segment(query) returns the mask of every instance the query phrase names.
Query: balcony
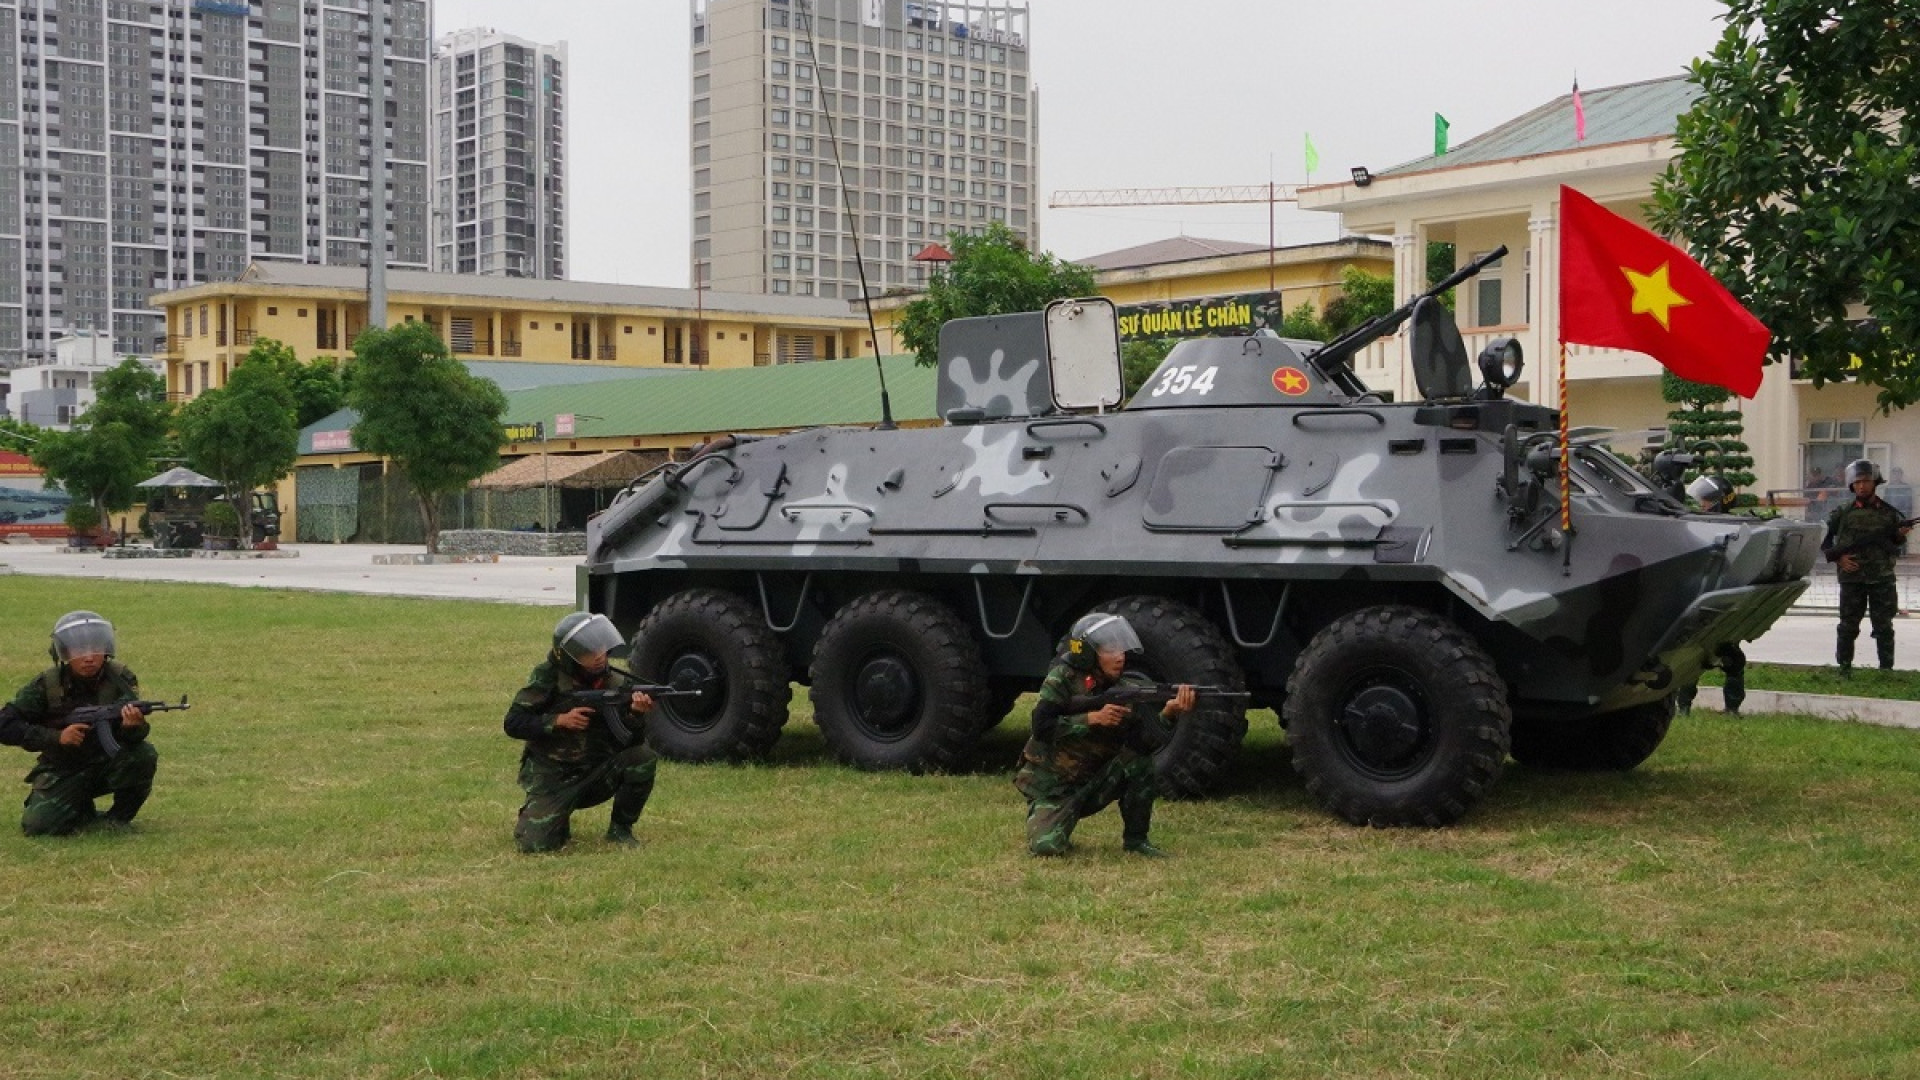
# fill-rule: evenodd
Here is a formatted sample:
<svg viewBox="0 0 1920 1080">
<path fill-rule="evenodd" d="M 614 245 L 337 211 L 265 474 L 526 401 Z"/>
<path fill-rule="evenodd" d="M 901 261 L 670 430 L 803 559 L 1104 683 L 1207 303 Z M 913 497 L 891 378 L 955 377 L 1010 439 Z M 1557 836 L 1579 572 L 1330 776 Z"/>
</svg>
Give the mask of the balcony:
<svg viewBox="0 0 1920 1080">
<path fill-rule="evenodd" d="M 617 358 L 616 346 L 609 344 L 601 344 L 596 351 L 596 358 L 602 361 L 615 361 Z"/>
<path fill-rule="evenodd" d="M 501 341 L 500 353 L 501 357 L 512 357 L 517 358 L 522 356 L 522 347 L 521 342 L 515 339 L 508 338 Z"/>
</svg>

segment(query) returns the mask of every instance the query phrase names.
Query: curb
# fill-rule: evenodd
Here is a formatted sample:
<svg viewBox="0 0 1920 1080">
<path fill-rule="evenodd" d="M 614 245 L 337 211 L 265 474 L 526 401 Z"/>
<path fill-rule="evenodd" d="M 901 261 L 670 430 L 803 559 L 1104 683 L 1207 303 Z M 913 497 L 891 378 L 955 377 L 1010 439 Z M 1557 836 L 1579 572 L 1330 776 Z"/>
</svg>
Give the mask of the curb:
<svg viewBox="0 0 1920 1080">
<path fill-rule="evenodd" d="M 1895 699 L 1864 698 L 1757 690 L 1749 690 L 1743 705 L 1743 712 L 1800 715 L 1881 726 L 1920 730 L 1920 702 Z M 1701 686 L 1695 703 L 1724 711 L 1722 688 Z"/>
</svg>

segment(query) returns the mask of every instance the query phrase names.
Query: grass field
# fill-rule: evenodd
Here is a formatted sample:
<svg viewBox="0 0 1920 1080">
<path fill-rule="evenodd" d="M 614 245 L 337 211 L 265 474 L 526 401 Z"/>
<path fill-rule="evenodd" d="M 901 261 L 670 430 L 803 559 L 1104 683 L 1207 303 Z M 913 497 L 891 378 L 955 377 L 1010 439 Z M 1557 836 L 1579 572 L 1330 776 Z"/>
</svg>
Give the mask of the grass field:
<svg viewBox="0 0 1920 1080">
<path fill-rule="evenodd" d="M 1750 663 L 1746 671 L 1746 688 L 1784 692 L 1902 700 L 1920 700 L 1920 672 L 1905 670 L 1880 671 L 1873 666 L 1871 640 L 1865 647 L 1867 666 L 1856 669 L 1844 679 L 1833 664 L 1795 665 Z M 1717 670 L 1709 670 L 1700 681 L 1706 685 L 1723 685 L 1725 675 Z"/>
<path fill-rule="evenodd" d="M 1087 821 L 1074 856 L 1045 862 L 1025 857 L 1007 768 L 1021 737 L 1018 717 L 993 734 L 977 771 L 932 777 L 856 773 L 827 763 L 801 697 L 773 762 L 751 767 L 665 765 L 635 853 L 601 844 L 604 807 L 576 820 L 577 843 L 561 856 L 520 857 L 510 843 L 517 747 L 498 727 L 508 697 L 540 654 L 556 611 L 520 606 L 0 577 L 0 681 L 13 688 L 40 668 L 52 618 L 81 605 L 108 614 L 149 696 L 194 695 L 194 710 L 155 718 L 159 786 L 135 833 L 32 841 L 0 828 L 0 1077 L 1462 1077 L 1902 1077 L 1920 1074 L 1914 979 L 1920 968 L 1920 734 L 1775 716 L 1683 718 L 1651 762 L 1628 776 L 1567 776 L 1512 769 L 1485 805 L 1447 831 L 1375 831 L 1341 826 L 1305 802 L 1269 714 L 1261 713 L 1223 799 L 1162 805 L 1154 837 L 1177 856 L 1157 862 L 1122 856 L 1112 812 Z M 17 778 L 31 759 L 4 747 Z"/>
</svg>

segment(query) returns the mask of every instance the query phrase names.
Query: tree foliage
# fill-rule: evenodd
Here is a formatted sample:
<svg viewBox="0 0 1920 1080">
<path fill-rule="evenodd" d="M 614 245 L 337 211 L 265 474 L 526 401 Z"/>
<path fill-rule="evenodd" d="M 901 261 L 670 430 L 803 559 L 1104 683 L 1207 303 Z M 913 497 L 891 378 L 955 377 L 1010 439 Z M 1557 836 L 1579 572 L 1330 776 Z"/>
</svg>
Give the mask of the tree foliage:
<svg viewBox="0 0 1920 1080">
<path fill-rule="evenodd" d="M 1706 473 L 1720 475 L 1737 489 L 1748 487 L 1756 481 L 1751 469 L 1754 461 L 1743 438 L 1744 428 L 1742 413 L 1723 408 L 1733 396 L 1732 392 L 1720 387 L 1688 381 L 1664 371 L 1660 380 L 1663 400 L 1680 407 L 1668 412 L 1668 439 L 1665 447 L 1695 454 L 1697 464 L 1686 473 L 1685 480 Z"/>
<path fill-rule="evenodd" d="M 469 374 L 425 323 L 407 323 L 389 330 L 370 328 L 354 341 L 354 377 L 349 403 L 361 414 L 352 434 L 358 448 L 386 457 L 403 468 L 421 508 L 429 552 L 437 552 L 439 528 L 438 496 L 461 492 L 466 485 L 497 466 L 505 436 L 500 422 L 507 406 L 504 394 L 492 383 Z"/>
<path fill-rule="evenodd" d="M 1129 399 L 1143 386 L 1178 341 L 1173 338 L 1141 339 L 1122 343 L 1121 350 L 1125 397 Z"/>
<path fill-rule="evenodd" d="M 1394 309 L 1392 276 L 1373 273 L 1356 266 L 1349 265 L 1342 269 L 1342 294 L 1327 304 L 1323 319 L 1328 340 Z"/>
<path fill-rule="evenodd" d="M 318 358 L 302 363 L 291 346 L 269 338 L 258 338 L 245 359 L 246 364 L 270 364 L 277 368 L 294 398 L 297 427 L 304 427 L 337 411 L 346 406 L 347 384 L 345 374 L 339 362 L 331 358 Z"/>
<path fill-rule="evenodd" d="M 1773 332 L 1771 359 L 1797 357 L 1816 385 L 1855 378 L 1878 385 L 1882 408 L 1903 407 L 1920 399 L 1920 182 L 1920 21 L 1910 0 L 1727 0 L 1726 30 L 1711 54 L 1693 64 L 1692 77 L 1702 94 L 1675 130 L 1680 154 L 1655 186 L 1654 225 L 1685 240 L 1702 262 Z"/>
<path fill-rule="evenodd" d="M 136 485 L 155 473 L 157 461 L 165 454 L 171 410 L 166 398 L 164 379 L 130 357 L 117 366 L 101 374 L 95 383 L 96 401 L 75 423 L 72 431 L 43 431 L 31 455 L 52 484 L 106 513 L 130 508 L 140 493 Z"/>
<path fill-rule="evenodd" d="M 900 341 L 915 353 L 919 365 L 937 364 L 940 327 L 950 319 L 1038 310 L 1054 300 L 1095 294 L 1094 271 L 1047 254 L 1030 252 L 1018 235 L 1004 225 L 994 224 L 982 235 L 952 235 L 950 245 L 954 260 L 932 278 L 924 295 L 906 304 L 895 330 Z"/>
<path fill-rule="evenodd" d="M 237 511 L 241 537 L 252 535 L 251 493 L 254 488 L 271 484 L 291 470 L 298 456 L 298 431 L 295 397 L 277 360 L 282 349 L 289 358 L 292 350 L 264 338 L 255 344 L 243 362 L 232 372 L 225 387 L 207 391 L 180 409 L 176 423 L 181 447 L 191 467 L 222 484 L 226 498 Z"/>
</svg>

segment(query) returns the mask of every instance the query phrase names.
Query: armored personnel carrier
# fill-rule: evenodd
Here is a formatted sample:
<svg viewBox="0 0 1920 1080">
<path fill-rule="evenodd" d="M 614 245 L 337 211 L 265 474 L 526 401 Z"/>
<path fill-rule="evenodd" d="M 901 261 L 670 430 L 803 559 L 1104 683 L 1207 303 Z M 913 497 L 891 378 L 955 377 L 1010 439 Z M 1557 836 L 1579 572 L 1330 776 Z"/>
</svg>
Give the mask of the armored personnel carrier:
<svg viewBox="0 0 1920 1080">
<path fill-rule="evenodd" d="M 1140 662 L 1155 679 L 1241 689 L 1282 718 L 1296 770 L 1319 803 L 1351 823 L 1439 826 L 1457 820 L 1492 789 L 1507 760 L 1556 768 L 1631 769 L 1653 753 L 1669 728 L 1675 690 L 1696 679 L 1721 643 L 1757 638 L 1806 586 L 1819 541 L 1817 525 L 1691 513 L 1591 439 L 1572 440 L 1567 458 L 1571 532 L 1562 528 L 1558 413 L 1505 396 L 1521 370 L 1518 344 L 1498 341 L 1481 355 L 1477 386 L 1458 331 L 1436 296 L 1479 269 L 1483 260 L 1404 307 L 1328 345 L 1258 335 L 1182 341 L 1124 409 L 1113 308 L 1103 300 L 1062 301 L 1042 312 L 955 321 L 942 330 L 937 428 L 805 430 L 782 436 L 723 438 L 637 482 L 591 523 L 580 600 L 629 632 L 637 673 L 705 693 L 663 704 L 649 716 L 649 739 L 662 754 L 689 760 L 753 758 L 770 750 L 786 721 L 791 683 L 809 687 L 815 721 L 833 754 L 863 768 L 937 769 L 958 764 L 1022 691 L 1037 687 L 1066 628 L 1090 610 L 1124 613 L 1146 646 Z M 1214 783 L 1245 734 L 1247 698 L 1208 700 L 1182 720 L 1157 762 L 1166 790 L 1200 795 Z M 1422 400 L 1398 402 L 1365 387 L 1349 363 L 1356 349 L 1410 321 L 1410 352 Z"/>
</svg>

